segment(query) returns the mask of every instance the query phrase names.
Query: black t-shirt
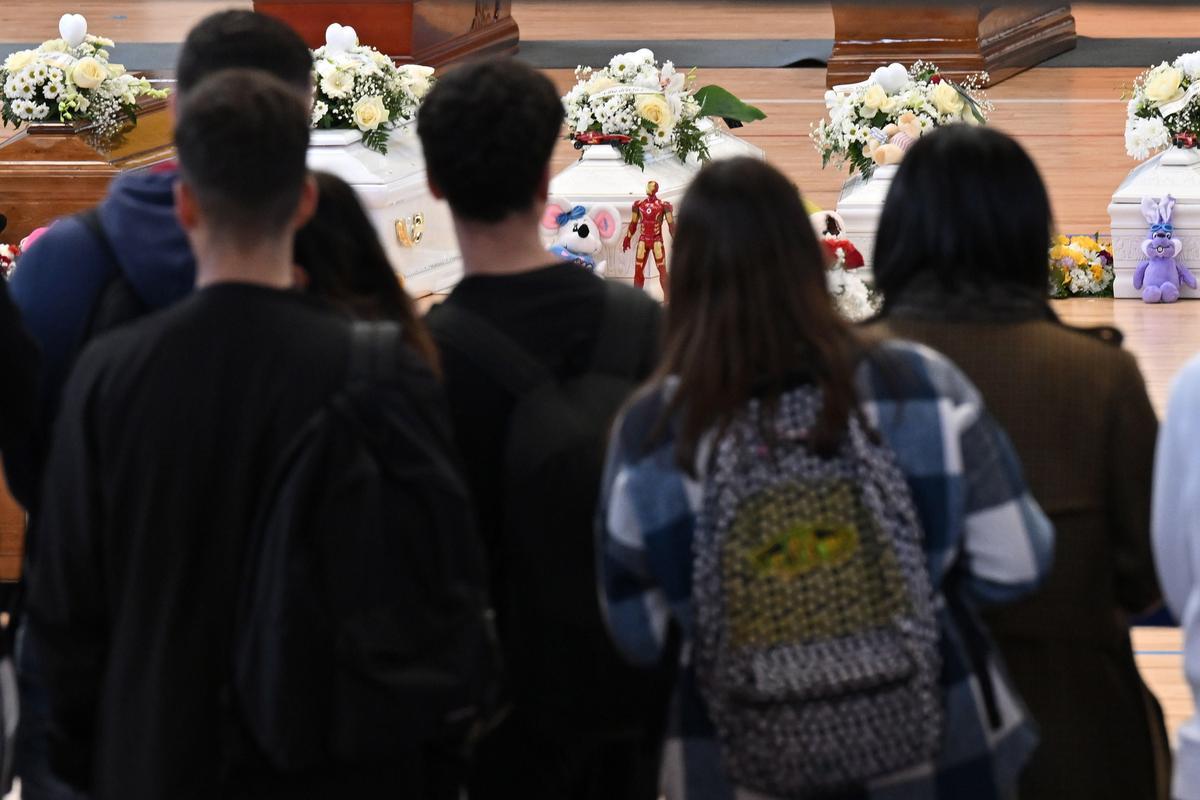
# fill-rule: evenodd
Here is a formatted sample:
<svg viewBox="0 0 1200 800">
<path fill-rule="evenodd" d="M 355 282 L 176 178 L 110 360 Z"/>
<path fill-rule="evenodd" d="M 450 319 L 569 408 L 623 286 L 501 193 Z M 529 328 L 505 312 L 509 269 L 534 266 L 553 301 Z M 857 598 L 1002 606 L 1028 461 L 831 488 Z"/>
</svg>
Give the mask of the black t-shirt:
<svg viewBox="0 0 1200 800">
<path fill-rule="evenodd" d="M 588 368 L 596 347 L 605 299 L 604 280 L 574 264 L 561 264 L 510 275 L 474 275 L 465 277 L 445 300 L 487 319 L 562 380 L 582 374 Z M 512 394 L 477 367 L 471 359 L 439 340 L 445 384 L 452 416 L 470 487 L 476 500 L 481 532 L 490 551 L 494 552 L 502 517 L 503 455 L 509 419 L 516 401 Z M 658 324 L 660 314 L 656 313 L 654 329 L 639 346 L 641 352 L 637 372 L 638 380 L 648 377 L 658 362 Z"/>
<path fill-rule="evenodd" d="M 47 472 L 32 578 L 31 627 L 52 698 L 52 759 L 78 781 L 92 779 L 90 795 L 97 798 L 202 798 L 231 796 L 232 786 L 221 784 L 224 752 L 231 744 L 228 696 L 232 624 L 244 568 L 243 555 L 270 470 L 301 427 L 345 381 L 350 341 L 350 320 L 312 296 L 232 282 L 203 289 L 174 306 L 97 339 L 84 351 L 66 389 Z M 352 788 L 365 774 L 358 768 L 289 786 L 253 767 L 235 783 L 252 797 L 369 796 Z"/>
</svg>

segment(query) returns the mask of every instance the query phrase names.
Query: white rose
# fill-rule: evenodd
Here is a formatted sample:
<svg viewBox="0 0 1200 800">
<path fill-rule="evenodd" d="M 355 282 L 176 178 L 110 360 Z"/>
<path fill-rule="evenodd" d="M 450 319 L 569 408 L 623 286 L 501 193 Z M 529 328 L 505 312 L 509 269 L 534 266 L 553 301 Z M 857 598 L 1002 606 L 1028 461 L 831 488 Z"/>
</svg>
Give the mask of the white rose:
<svg viewBox="0 0 1200 800">
<path fill-rule="evenodd" d="M 67 43 L 62 38 L 49 40 L 40 45 L 38 51 L 45 53 L 65 53 L 70 49 Z"/>
<path fill-rule="evenodd" d="M 108 76 L 108 72 L 105 66 L 95 58 L 85 57 L 76 62 L 71 71 L 71 78 L 75 85 L 82 89 L 96 89 Z"/>
<path fill-rule="evenodd" d="M 1183 74 L 1181 70 L 1164 64 L 1151 71 L 1145 82 L 1145 96 L 1157 105 L 1161 105 L 1171 102 L 1181 96 L 1183 92 L 1181 85 Z"/>
<path fill-rule="evenodd" d="M 341 98 L 347 96 L 354 87 L 355 79 L 350 72 L 334 68 L 321 81 L 321 89 L 329 98 Z"/>
<path fill-rule="evenodd" d="M 862 107 L 859 114 L 864 118 L 868 119 L 875 116 L 882 106 L 888 99 L 887 95 L 883 88 L 877 84 L 872 84 L 866 90 L 862 99 Z"/>
<path fill-rule="evenodd" d="M 617 84 L 616 80 L 602 73 L 597 73 L 590 78 L 583 86 L 583 91 L 589 95 L 595 95 L 607 89 L 611 88 Z"/>
<path fill-rule="evenodd" d="M 956 88 L 944 81 L 935 85 L 931 93 L 931 101 L 937 110 L 942 114 L 961 115 L 966 104 L 962 97 Z"/>
<path fill-rule="evenodd" d="M 33 62 L 36 55 L 35 51 L 28 50 L 14 52 L 5 59 L 4 66 L 5 71 L 10 73 L 18 72 Z"/>
<path fill-rule="evenodd" d="M 111 62 L 108 66 L 108 71 L 109 77 L 114 78 L 120 77 L 126 74 L 126 68 L 121 64 L 112 64 Z"/>
<path fill-rule="evenodd" d="M 355 103 L 352 110 L 353 119 L 356 126 L 363 131 L 375 130 L 381 125 L 387 122 L 389 118 L 389 112 L 384 106 L 382 98 L 378 96 L 362 97 Z"/>
<path fill-rule="evenodd" d="M 641 48 L 632 54 L 635 59 L 645 64 L 653 64 L 655 60 L 654 52 L 647 48 Z"/>
<path fill-rule="evenodd" d="M 639 95 L 635 102 L 636 111 L 642 118 L 652 123 L 659 129 L 671 129 L 674 125 L 674 119 L 667 101 L 662 95 Z"/>
</svg>

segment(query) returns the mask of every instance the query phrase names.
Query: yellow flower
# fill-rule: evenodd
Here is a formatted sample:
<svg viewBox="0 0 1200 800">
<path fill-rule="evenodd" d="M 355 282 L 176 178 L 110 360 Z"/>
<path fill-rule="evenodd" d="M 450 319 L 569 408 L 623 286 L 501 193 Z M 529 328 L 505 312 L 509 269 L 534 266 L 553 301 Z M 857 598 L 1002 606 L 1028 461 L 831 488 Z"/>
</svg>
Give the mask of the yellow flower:
<svg viewBox="0 0 1200 800">
<path fill-rule="evenodd" d="M 375 130 L 382 124 L 387 122 L 389 118 L 389 112 L 385 107 L 381 97 L 377 96 L 362 97 L 352 108 L 354 122 L 359 129 L 363 131 Z"/>
<path fill-rule="evenodd" d="M 1057 245 L 1051 249 L 1050 256 L 1052 260 L 1057 261 L 1064 259 L 1069 259 L 1077 266 L 1081 266 L 1085 264 L 1087 260 L 1084 254 L 1078 250 L 1068 245 Z"/>
<path fill-rule="evenodd" d="M 944 81 L 935 86 L 931 95 L 932 102 L 939 112 L 943 114 L 960 115 L 964 110 L 965 102 L 955 87 Z"/>
<path fill-rule="evenodd" d="M 19 71 L 29 65 L 34 59 L 36 55 L 35 51 L 28 50 L 11 53 L 4 62 L 4 69 L 11 74 Z"/>
<path fill-rule="evenodd" d="M 587 81 L 584 87 L 585 92 L 589 95 L 594 95 L 600 92 L 617 85 L 616 80 L 603 73 L 597 73 L 591 79 Z"/>
<path fill-rule="evenodd" d="M 1091 274 L 1094 280 L 1099 281 L 1103 278 L 1103 269 L 1101 265 L 1097 264 L 1093 264 L 1090 268 Z"/>
<path fill-rule="evenodd" d="M 642 118 L 654 124 L 661 130 L 670 129 L 674 124 L 674 119 L 666 98 L 657 94 L 640 95 L 635 102 L 635 109 Z"/>
<path fill-rule="evenodd" d="M 863 105 L 860 114 L 863 118 L 871 118 L 878 112 L 888 99 L 887 93 L 877 84 L 872 84 L 867 89 L 863 96 L 862 103 Z"/>
<path fill-rule="evenodd" d="M 1054 237 L 1053 242 L 1054 246 L 1064 246 L 1070 244 L 1070 239 L 1066 236 L 1061 234 Z"/>
<path fill-rule="evenodd" d="M 1086 236 L 1076 236 L 1071 238 L 1070 243 L 1079 248 L 1086 251 L 1100 251 L 1099 245 L 1093 238 Z"/>
<path fill-rule="evenodd" d="M 1182 95 L 1181 83 L 1183 76 L 1182 71 L 1174 67 L 1163 64 L 1151 71 L 1145 82 L 1145 94 L 1148 99 L 1160 106 L 1177 98 Z"/>
<path fill-rule="evenodd" d="M 96 89 L 108 76 L 108 70 L 100 61 L 91 57 L 85 57 L 77 62 L 71 70 L 71 79 L 78 88 L 85 89 Z"/>
</svg>

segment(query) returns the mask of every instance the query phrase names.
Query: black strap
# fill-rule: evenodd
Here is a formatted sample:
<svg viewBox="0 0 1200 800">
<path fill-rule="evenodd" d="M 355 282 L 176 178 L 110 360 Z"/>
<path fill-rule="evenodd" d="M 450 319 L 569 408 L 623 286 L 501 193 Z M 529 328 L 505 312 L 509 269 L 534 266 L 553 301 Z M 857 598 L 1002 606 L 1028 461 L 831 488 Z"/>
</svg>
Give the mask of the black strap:
<svg viewBox="0 0 1200 800">
<path fill-rule="evenodd" d="M 445 302 L 431 310 L 429 317 L 440 339 L 469 358 L 478 367 L 511 393 L 520 397 L 555 379 L 549 370 L 509 336 L 485 318 L 452 302 Z"/>
<path fill-rule="evenodd" d="M 121 268 L 120 262 L 110 239 L 102 227 L 99 206 L 87 209 L 76 216 L 77 220 L 89 230 L 100 245 L 107 260 L 120 272 Z"/>
<path fill-rule="evenodd" d="M 595 351 L 592 357 L 590 371 L 634 380 L 638 378 L 637 371 L 644 353 L 645 342 L 653 333 L 656 307 L 654 303 L 614 281 L 606 281 L 603 317 Z"/>
<path fill-rule="evenodd" d="M 439 338 L 461 352 L 498 383 L 516 396 L 521 397 L 556 379 L 550 370 L 507 334 L 483 316 L 451 302 L 445 302 L 431 310 L 429 319 Z M 600 329 L 587 371 L 635 380 L 643 351 L 642 345 L 651 332 L 654 305 L 614 281 L 604 281 L 604 298 Z"/>
</svg>

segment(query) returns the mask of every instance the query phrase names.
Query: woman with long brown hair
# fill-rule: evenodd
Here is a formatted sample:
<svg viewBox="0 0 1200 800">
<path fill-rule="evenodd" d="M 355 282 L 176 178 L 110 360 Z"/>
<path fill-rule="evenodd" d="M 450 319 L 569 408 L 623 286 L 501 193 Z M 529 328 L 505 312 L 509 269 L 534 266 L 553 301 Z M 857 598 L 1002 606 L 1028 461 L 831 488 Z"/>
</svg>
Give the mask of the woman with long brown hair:
<svg viewBox="0 0 1200 800">
<path fill-rule="evenodd" d="M 676 626 L 684 643 L 664 758 L 663 785 L 667 798 L 727 798 L 795 794 L 778 789 L 820 756 L 796 743 L 820 731 L 779 724 L 769 705 L 795 702 L 786 694 L 757 707 L 768 724 L 749 727 L 779 744 L 748 769 L 735 730 L 711 713 L 714 615 L 703 576 L 739 568 L 726 558 L 715 572 L 705 560 L 711 538 L 723 535 L 721 511 L 742 478 L 722 466 L 733 453 L 745 466 L 744 483 L 785 473 L 798 457 L 815 467 L 852 463 L 861 453 L 874 452 L 879 473 L 897 469 L 897 481 L 874 507 L 882 520 L 902 506 L 910 507 L 916 566 L 926 591 L 914 593 L 914 604 L 929 603 L 934 659 L 943 666 L 933 682 L 940 716 L 923 757 L 900 762 L 884 751 L 901 751 L 911 743 L 888 740 L 863 756 L 891 766 L 821 796 L 1006 797 L 1036 739 L 1017 700 L 995 667 L 973 614 L 975 604 L 1011 601 L 1033 588 L 1048 567 L 1053 532 L 1026 490 L 1010 445 L 985 412 L 975 389 L 949 362 L 927 349 L 904 343 L 871 344 L 837 316 L 826 288 L 825 264 L 798 190 L 779 172 L 759 160 L 737 159 L 708 165 L 697 177 L 681 205 L 672 261 L 672 292 L 662 369 L 620 417 L 611 442 L 601 512 L 602 581 L 612 636 L 631 660 L 653 664 Z M 823 564 L 789 573 L 784 594 L 818 585 L 831 590 L 813 607 L 766 602 L 741 611 L 755 625 L 818 629 L 856 603 L 853 587 L 838 586 L 840 571 Z M 787 551 L 806 534 L 795 523 L 760 513 L 751 527 Z M 851 557 L 884 563 L 853 543 L 889 527 L 885 524 L 840 538 Z M 821 505 L 836 502 L 823 485 L 781 486 Z M 763 679 L 775 686 L 813 679 L 812 671 L 791 674 L 775 665 Z M 729 620 L 739 611 L 727 592 Z M 858 492 L 854 477 L 838 491 Z"/>
<path fill-rule="evenodd" d="M 390 320 L 401 323 L 403 338 L 437 374 L 438 370 L 437 352 L 423 320 L 418 316 L 412 299 L 404 289 L 365 210 L 351 186 L 341 179 L 328 173 L 315 172 L 319 195 L 316 212 L 307 224 L 296 233 L 295 258 L 301 273 L 298 282 L 307 292 L 326 298 L 357 318 L 368 320 Z"/>
</svg>

